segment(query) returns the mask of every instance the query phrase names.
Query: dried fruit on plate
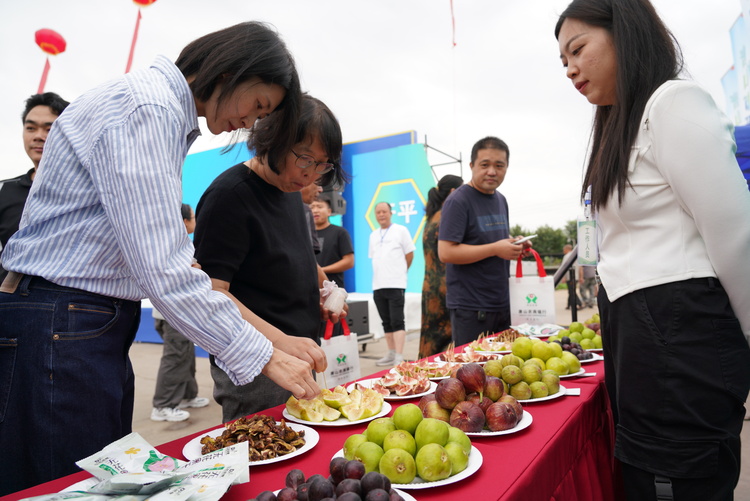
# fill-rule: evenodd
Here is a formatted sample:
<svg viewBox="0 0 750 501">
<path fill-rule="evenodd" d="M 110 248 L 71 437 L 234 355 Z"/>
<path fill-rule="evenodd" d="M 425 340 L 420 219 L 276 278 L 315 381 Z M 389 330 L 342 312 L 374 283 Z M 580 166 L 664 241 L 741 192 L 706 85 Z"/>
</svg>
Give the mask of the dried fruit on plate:
<svg viewBox="0 0 750 501">
<path fill-rule="evenodd" d="M 248 442 L 249 454 L 249 461 L 259 461 L 285 455 L 295 451 L 305 444 L 304 431 L 297 432 L 286 425 L 283 420 L 279 423 L 269 416 L 263 415 L 256 415 L 248 419 L 243 417 L 233 422 L 225 424 L 225 430 L 219 437 L 213 438 L 209 436 L 204 437 L 199 441 L 203 445 L 201 453 L 206 454 L 242 442 Z"/>
<path fill-rule="evenodd" d="M 430 387 L 430 380 L 425 374 L 409 375 L 403 375 L 395 373 L 388 373 L 372 383 L 372 389 L 386 397 L 393 393 L 399 396 L 405 396 L 414 395 L 426 392 Z"/>
</svg>

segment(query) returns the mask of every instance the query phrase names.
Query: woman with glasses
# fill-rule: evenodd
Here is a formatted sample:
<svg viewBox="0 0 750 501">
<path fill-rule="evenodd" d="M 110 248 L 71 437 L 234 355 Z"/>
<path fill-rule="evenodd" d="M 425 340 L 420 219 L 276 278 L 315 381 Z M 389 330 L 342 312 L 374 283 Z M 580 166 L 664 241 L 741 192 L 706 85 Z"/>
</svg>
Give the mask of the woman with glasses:
<svg viewBox="0 0 750 501">
<path fill-rule="evenodd" d="M 317 335 L 321 318 L 318 272 L 299 191 L 313 183 L 343 185 L 344 175 L 340 165 L 342 138 L 338 122 L 326 105 L 313 97 L 303 95 L 294 145 L 276 162 L 270 162 L 266 153 L 275 141 L 272 132 L 277 125 L 272 114 L 265 126 L 255 132 L 249 144 L 256 157 L 228 169 L 216 178 L 201 198 L 196 210 L 197 224 L 195 235 L 196 257 L 202 268 L 211 278 L 215 290 L 223 292 L 240 305 L 243 316 L 255 325 L 264 325 L 265 332 L 276 328 L 291 336 L 292 346 L 281 347 L 290 350 L 319 350 Z M 214 397 L 222 406 L 224 422 L 286 402 L 291 393 L 262 375 L 244 386 L 236 386 L 212 360 L 211 372 L 215 382 Z"/>
</svg>

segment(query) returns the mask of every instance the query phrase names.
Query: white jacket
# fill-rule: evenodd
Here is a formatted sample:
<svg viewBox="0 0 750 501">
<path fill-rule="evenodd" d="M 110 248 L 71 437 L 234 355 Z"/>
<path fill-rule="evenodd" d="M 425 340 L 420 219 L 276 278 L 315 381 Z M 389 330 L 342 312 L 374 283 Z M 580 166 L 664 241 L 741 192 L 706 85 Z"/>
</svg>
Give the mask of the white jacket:
<svg viewBox="0 0 750 501">
<path fill-rule="evenodd" d="M 600 248 L 599 275 L 611 301 L 636 290 L 666 283 L 701 277 L 717 277 L 727 292 L 745 335 L 750 335 L 750 192 L 737 164 L 732 124 L 716 106 L 710 95 L 696 84 L 688 81 L 669 81 L 658 88 L 648 101 L 641 122 L 641 127 L 629 161 L 629 180 L 632 186 L 626 188 L 623 203 L 619 208 L 616 192 L 604 209 L 597 214 Z"/>
</svg>

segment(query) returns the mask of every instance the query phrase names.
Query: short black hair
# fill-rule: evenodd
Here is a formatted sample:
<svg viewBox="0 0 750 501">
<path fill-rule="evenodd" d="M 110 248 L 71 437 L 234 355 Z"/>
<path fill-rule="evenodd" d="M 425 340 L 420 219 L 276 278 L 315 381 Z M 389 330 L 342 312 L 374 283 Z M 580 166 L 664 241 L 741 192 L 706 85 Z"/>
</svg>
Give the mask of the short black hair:
<svg viewBox="0 0 750 501">
<path fill-rule="evenodd" d="M 474 163 L 480 150 L 500 150 L 505 152 L 506 159 L 510 162 L 510 150 L 504 140 L 494 137 L 496 136 L 488 136 L 477 141 L 471 149 L 471 163 Z"/>
<path fill-rule="evenodd" d="M 322 101 L 307 94 L 303 94 L 300 109 L 299 119 L 295 128 L 296 133 L 292 145 L 317 137 L 321 142 L 326 152 L 329 162 L 334 164 L 334 168 L 319 179 L 318 184 L 322 186 L 342 187 L 348 180 L 348 176 L 343 170 L 341 163 L 342 145 L 342 135 L 339 123 L 331 111 Z M 268 152 L 274 141 L 272 131 L 277 127 L 273 124 L 281 118 L 272 115 L 258 122 L 255 130 L 248 143 L 248 147 L 259 157 L 268 157 Z M 278 164 L 272 163 L 268 158 L 268 165 L 274 173 L 280 174 Z M 283 154 L 288 154 L 291 147 Z"/>
<path fill-rule="evenodd" d="M 509 148 L 507 144 L 499 138 L 492 136 L 488 136 L 476 142 L 473 147 L 471 153 L 471 164 L 476 160 L 479 151 L 483 149 L 497 149 L 506 152 L 506 158 L 509 162 Z"/>
<path fill-rule="evenodd" d="M 266 125 L 273 127 L 270 132 L 274 139 L 267 153 L 270 162 L 275 163 L 288 153 L 294 142 L 294 131 L 298 118 L 301 95 L 299 78 L 293 57 L 275 30 L 261 22 L 245 22 L 205 35 L 187 45 L 174 63 L 186 78 L 193 77 L 190 87 L 196 99 L 207 102 L 221 83 L 221 92 L 218 97 L 219 105 L 229 98 L 238 86 L 256 77 L 267 84 L 278 84 L 286 90 L 283 100 L 271 115 L 278 119 Z"/>
<path fill-rule="evenodd" d="M 52 92 L 47 92 L 45 93 L 31 95 L 25 102 L 25 107 L 22 116 L 22 123 L 25 123 L 28 114 L 35 106 L 48 106 L 58 117 L 62 112 L 70 103 L 57 94 Z"/>
<path fill-rule="evenodd" d="M 182 219 L 185 220 L 189 220 L 191 219 L 192 209 L 190 205 L 188 204 L 184 204 L 184 202 L 181 206 L 181 211 Z"/>
</svg>

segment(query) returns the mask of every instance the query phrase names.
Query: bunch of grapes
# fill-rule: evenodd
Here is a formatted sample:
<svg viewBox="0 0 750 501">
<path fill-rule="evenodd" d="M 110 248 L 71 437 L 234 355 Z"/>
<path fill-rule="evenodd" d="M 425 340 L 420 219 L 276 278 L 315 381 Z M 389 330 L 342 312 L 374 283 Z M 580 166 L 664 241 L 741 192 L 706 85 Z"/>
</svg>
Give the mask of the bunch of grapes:
<svg viewBox="0 0 750 501">
<path fill-rule="evenodd" d="M 571 340 L 569 336 L 565 336 L 558 340 L 552 341 L 562 345 L 563 350 L 568 351 L 575 355 L 580 360 L 587 360 L 593 358 L 593 354 L 585 349 L 581 347 L 579 343 Z"/>
<path fill-rule="evenodd" d="M 336 457 L 331 460 L 329 467 L 330 476 L 327 478 L 320 474 L 316 474 L 306 479 L 304 473 L 298 469 L 291 470 L 287 475 L 285 481 L 286 486 L 276 494 L 271 491 L 264 491 L 256 496 L 255 501 L 326 501 L 330 500 L 343 501 L 403 501 L 403 499 L 391 486 L 390 480 L 384 475 L 377 472 L 365 473 L 364 464 L 356 460 L 348 460 L 342 457 Z"/>
</svg>

